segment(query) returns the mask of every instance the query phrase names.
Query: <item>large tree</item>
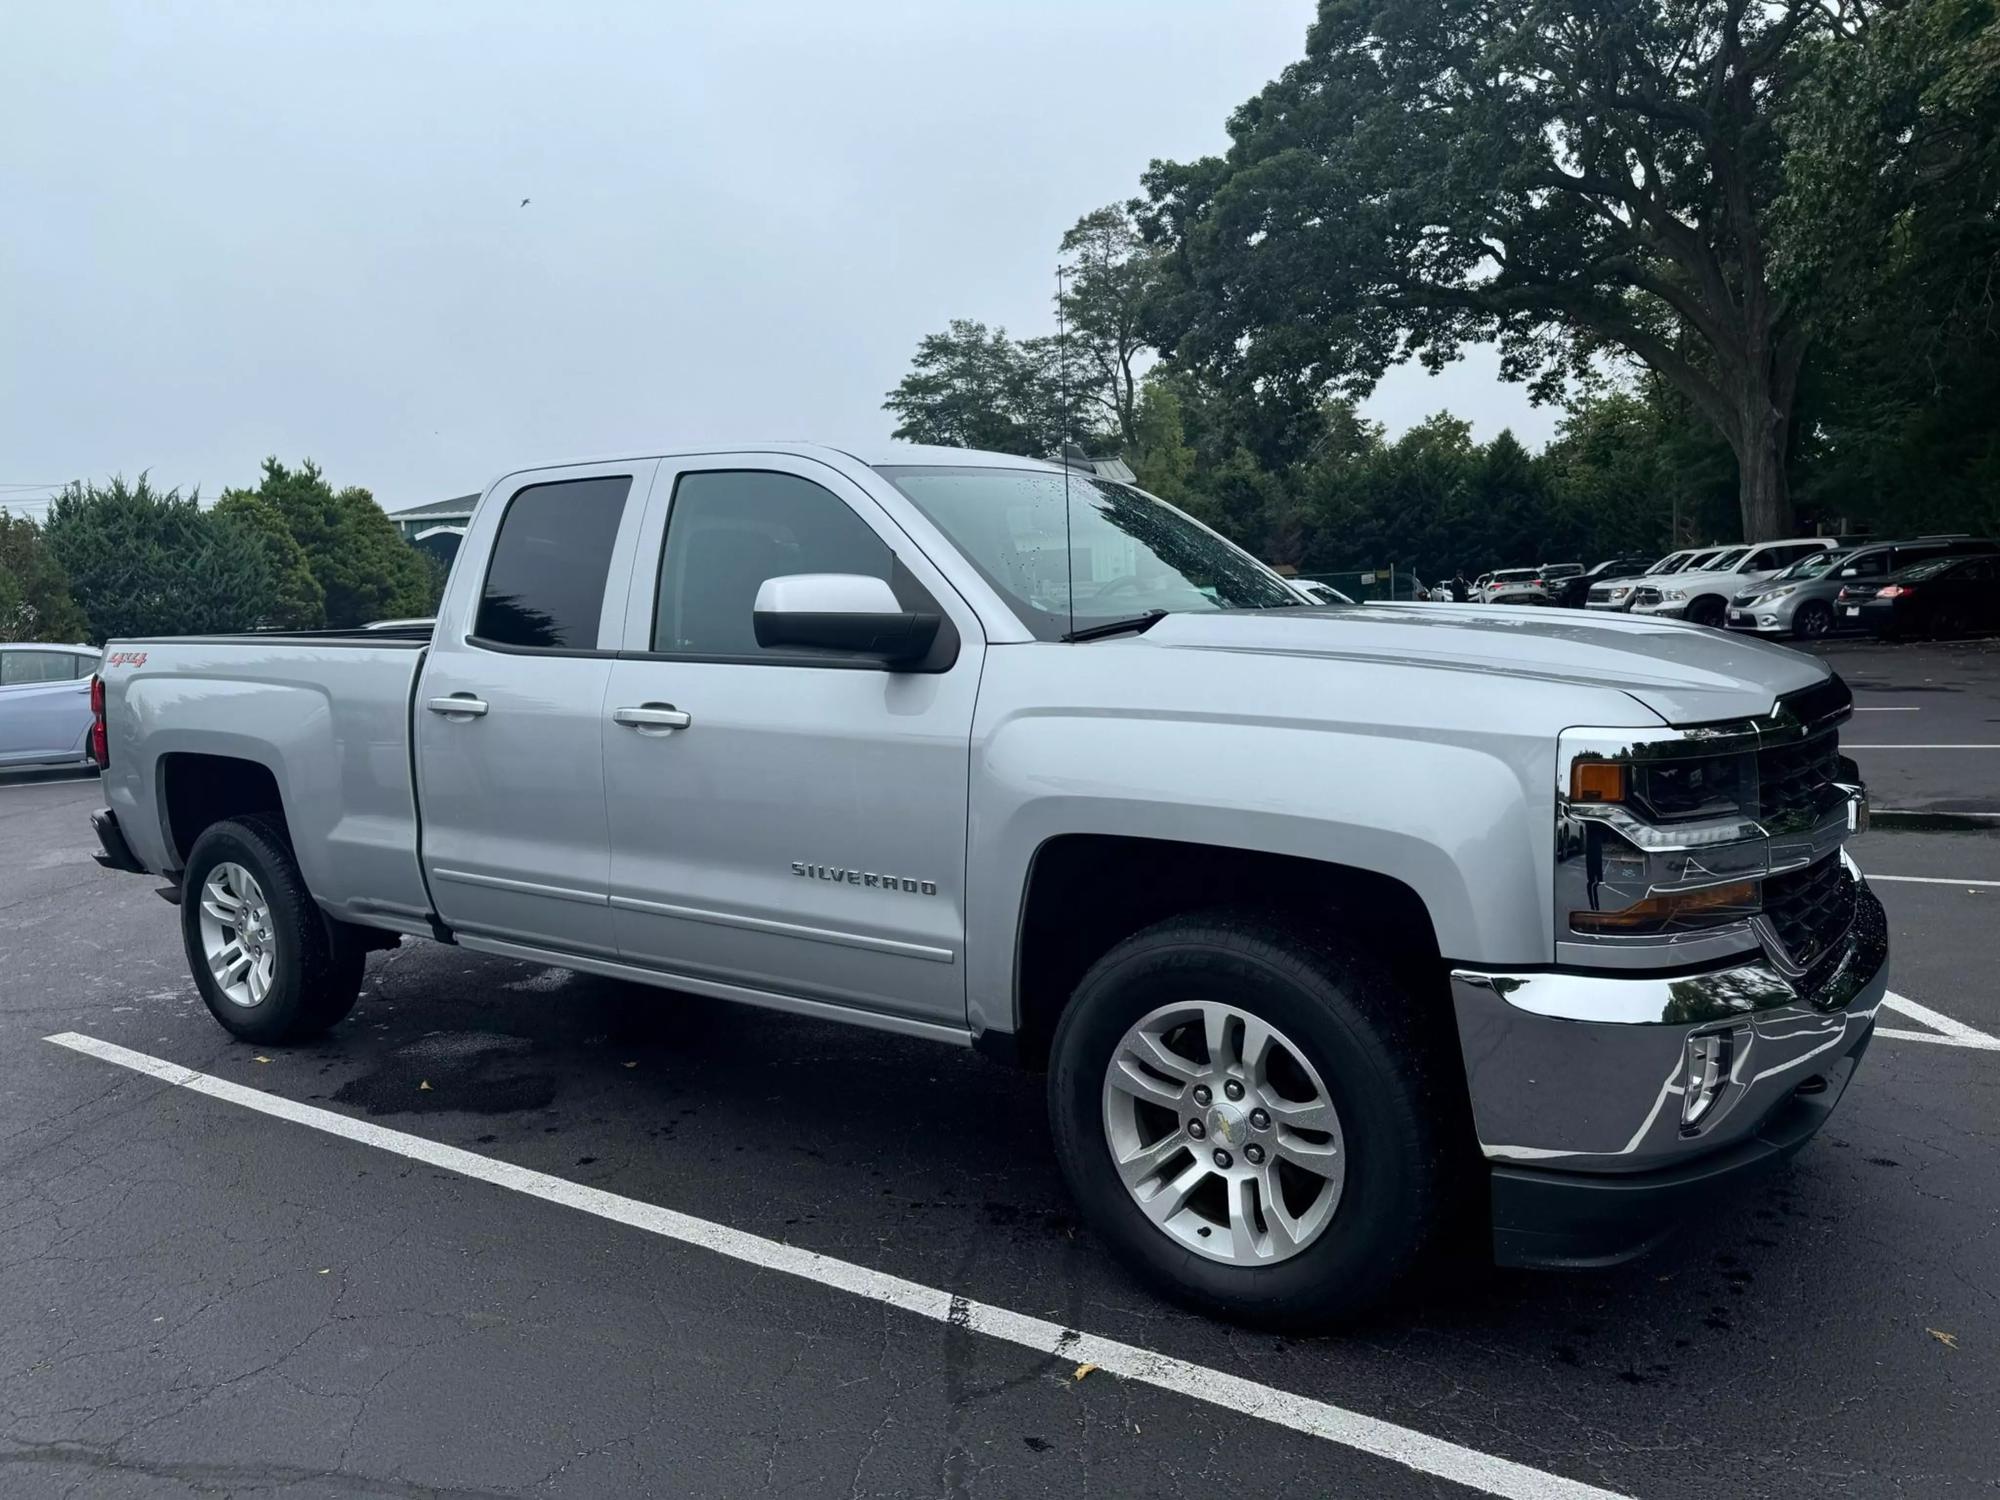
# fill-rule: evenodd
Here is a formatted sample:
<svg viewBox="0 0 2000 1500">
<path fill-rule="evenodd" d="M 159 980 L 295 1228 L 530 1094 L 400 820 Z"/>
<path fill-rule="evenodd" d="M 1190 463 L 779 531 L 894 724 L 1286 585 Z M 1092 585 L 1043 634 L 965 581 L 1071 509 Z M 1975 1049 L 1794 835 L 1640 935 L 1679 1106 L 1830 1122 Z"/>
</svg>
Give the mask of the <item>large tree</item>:
<svg viewBox="0 0 2000 1500">
<path fill-rule="evenodd" d="M 325 625 L 345 629 L 380 618 L 426 614 L 436 606 L 436 585 L 433 570 L 420 553 L 406 543 L 367 489 L 352 486 L 336 491 L 310 458 L 293 470 L 274 457 L 266 459 L 257 490 L 231 492 L 230 498 L 251 494 L 273 508 L 295 543 L 322 595 Z M 286 584 L 287 608 L 309 609 L 309 597 L 294 584 Z"/>
<path fill-rule="evenodd" d="M 315 629 L 325 624 L 325 593 L 278 507 L 255 491 L 226 489 L 211 514 L 239 523 L 261 551 L 273 581 L 267 625 L 286 629 Z"/>
<path fill-rule="evenodd" d="M 944 331 L 923 337 L 906 376 L 885 398 L 884 407 L 900 418 L 892 436 L 913 442 L 1053 458 L 1065 442 L 1092 448 L 1101 438 L 1087 394 L 1082 349 L 1052 337 L 1018 340 L 974 320 L 954 319 Z"/>
<path fill-rule="evenodd" d="M 1129 205 L 1112 205 L 1083 216 L 1061 239 L 1059 311 L 1066 324 L 1066 336 L 1076 344 L 1083 398 L 1101 410 L 1123 448 L 1130 451 L 1139 440 L 1138 420 L 1142 366 L 1149 352 L 1144 326 L 1145 303 L 1155 272 L 1155 253 L 1145 244 Z"/>
<path fill-rule="evenodd" d="M 1778 212 L 1787 184 L 1787 115 L 1798 78 L 1811 67 L 1836 73 L 1867 24 L 1865 0 L 1338 0 L 1323 0 L 1303 58 L 1234 114 L 1227 157 L 1156 165 L 1147 174 L 1147 231 L 1169 250 L 1167 283 L 1154 307 L 1156 337 L 1174 358 L 1275 399 L 1310 405 L 1331 385 L 1359 395 L 1393 362 L 1414 356 L 1435 370 L 1471 341 L 1496 341 L 1507 377 L 1534 381 L 1544 397 L 1609 353 L 1649 365 L 1723 435 L 1736 457 L 1743 534 L 1764 539 L 1793 526 L 1786 466 L 1802 369 L 1822 316 L 1843 294 L 1840 262 L 1815 281 L 1788 275 L 1788 261 L 1825 226 Z M 1868 217 L 1866 234 L 1883 234 L 1887 204 Z"/>
<path fill-rule="evenodd" d="M 88 621 L 70 593 L 67 576 L 32 518 L 14 515 L 0 507 L 0 641 L 75 642 L 88 633 Z"/>
<path fill-rule="evenodd" d="M 105 484 L 73 482 L 52 502 L 45 530 L 47 544 L 67 574 L 75 600 L 87 616 L 90 639 L 243 630 L 267 623 L 272 591 L 270 572 L 255 537 L 237 521 L 205 512 L 195 496 L 154 489 L 145 474 L 129 485 L 120 476 Z"/>
</svg>

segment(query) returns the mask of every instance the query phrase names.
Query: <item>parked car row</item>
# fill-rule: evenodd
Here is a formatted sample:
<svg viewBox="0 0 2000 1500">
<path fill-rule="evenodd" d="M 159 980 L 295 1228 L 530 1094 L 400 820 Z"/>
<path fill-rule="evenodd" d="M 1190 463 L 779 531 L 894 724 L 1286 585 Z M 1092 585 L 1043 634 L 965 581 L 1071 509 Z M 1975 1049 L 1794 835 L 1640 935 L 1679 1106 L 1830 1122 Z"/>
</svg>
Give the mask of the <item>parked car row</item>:
<svg viewBox="0 0 2000 1500">
<path fill-rule="evenodd" d="M 1957 534 L 1888 541 L 1806 536 L 1758 544 L 1683 549 L 1657 560 L 1640 557 L 1607 559 L 1587 568 L 1571 563 L 1481 573 L 1469 595 L 1473 602 L 1555 605 L 1678 619 L 1773 637 L 1818 638 L 1835 631 L 1865 629 L 1884 635 L 2000 630 L 2000 542 Z"/>
<path fill-rule="evenodd" d="M 1857 545 L 1815 555 L 1733 597 L 1725 619 L 1728 627 L 1766 635 L 1816 639 L 1836 629 L 1870 628 L 1884 634 L 1916 632 L 1949 633 L 2000 626 L 2000 592 L 1995 591 L 1990 559 L 2000 546 L 1990 539 L 1940 536 Z M 1929 585 L 1919 598 L 1914 588 L 1919 580 Z M 1965 570 L 1951 565 L 1982 563 Z"/>
</svg>

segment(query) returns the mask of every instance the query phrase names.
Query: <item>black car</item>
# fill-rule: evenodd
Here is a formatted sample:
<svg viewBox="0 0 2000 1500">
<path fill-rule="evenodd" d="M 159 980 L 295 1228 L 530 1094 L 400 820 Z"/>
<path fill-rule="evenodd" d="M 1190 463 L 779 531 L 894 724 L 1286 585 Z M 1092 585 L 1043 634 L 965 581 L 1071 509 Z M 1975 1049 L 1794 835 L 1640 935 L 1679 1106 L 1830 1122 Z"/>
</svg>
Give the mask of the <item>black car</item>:
<svg viewBox="0 0 2000 1500">
<path fill-rule="evenodd" d="M 1582 573 L 1557 580 L 1550 580 L 1551 603 L 1562 607 L 1583 608 L 1591 586 L 1601 580 L 1636 576 L 1643 573 L 1658 560 L 1648 557 L 1627 557 L 1602 561 Z"/>
<path fill-rule="evenodd" d="M 1837 604 L 1848 623 L 1859 623 L 1884 639 L 1920 635 L 1940 636 L 2000 631 L 2000 557 L 1991 554 L 1935 559 L 1903 569 L 1866 598 L 1853 589 L 1844 589 Z"/>
</svg>

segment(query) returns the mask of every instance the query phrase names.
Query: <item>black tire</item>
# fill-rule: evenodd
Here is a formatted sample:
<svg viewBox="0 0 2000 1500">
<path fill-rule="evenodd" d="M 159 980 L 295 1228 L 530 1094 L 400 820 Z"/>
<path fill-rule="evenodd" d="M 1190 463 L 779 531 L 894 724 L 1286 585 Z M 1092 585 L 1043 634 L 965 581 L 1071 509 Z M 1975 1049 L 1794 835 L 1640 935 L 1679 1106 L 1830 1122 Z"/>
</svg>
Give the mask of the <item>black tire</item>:
<svg viewBox="0 0 2000 1500">
<path fill-rule="evenodd" d="M 1696 624 L 1712 627 L 1720 627 L 1725 622 L 1726 602 L 1717 596 L 1702 596 L 1691 602 L 1686 610 L 1686 618 Z"/>
<path fill-rule="evenodd" d="M 300 1042 L 322 1034 L 350 1013 L 360 992 L 366 951 L 351 931 L 327 919 L 307 891 L 280 821 L 268 816 L 248 816 L 211 825 L 195 842 L 184 873 L 180 909 L 184 946 L 197 987 L 214 1018 L 237 1038 L 266 1045 Z M 222 991 L 206 960 L 201 926 L 203 886 L 216 865 L 231 861 L 247 870 L 264 894 L 277 946 L 271 987 L 258 1004 L 246 1005 L 230 1000 Z"/>
<path fill-rule="evenodd" d="M 1795 637 L 1802 639 L 1820 639 L 1830 633 L 1833 623 L 1833 614 L 1831 606 L 1823 601 L 1811 600 L 1800 605 L 1794 616 L 1793 631 Z"/>
<path fill-rule="evenodd" d="M 1081 1211 L 1121 1261 L 1169 1296 L 1208 1313 L 1256 1325 L 1295 1330 L 1333 1326 L 1377 1307 L 1425 1257 L 1450 1203 L 1446 1121 L 1456 1118 L 1436 1040 L 1427 1036 L 1412 998 L 1393 985 L 1384 968 L 1333 939 L 1257 914 L 1224 911 L 1171 919 L 1121 942 L 1088 970 L 1059 1024 L 1052 1043 L 1049 1101 L 1058 1160 Z M 1272 1265 L 1237 1267 L 1198 1254 L 1149 1221 L 1118 1176 L 1104 1123 L 1103 1088 L 1107 1068 L 1128 1028 L 1158 1006 L 1221 995 L 1290 1037 L 1319 1072 L 1339 1114 L 1346 1152 L 1346 1178 L 1330 1222 L 1301 1251 Z"/>
</svg>

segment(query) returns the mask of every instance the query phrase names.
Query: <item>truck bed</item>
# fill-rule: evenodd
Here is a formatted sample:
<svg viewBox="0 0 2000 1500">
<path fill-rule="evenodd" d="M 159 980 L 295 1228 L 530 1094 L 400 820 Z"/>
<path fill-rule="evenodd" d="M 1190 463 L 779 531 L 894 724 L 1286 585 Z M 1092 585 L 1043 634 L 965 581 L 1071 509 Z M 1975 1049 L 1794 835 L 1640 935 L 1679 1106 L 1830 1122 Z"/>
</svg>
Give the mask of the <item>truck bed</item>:
<svg viewBox="0 0 2000 1500">
<path fill-rule="evenodd" d="M 254 633 L 111 641 L 106 645 L 103 673 L 113 761 L 103 777 L 107 799 L 133 852 L 149 871 L 172 877 L 180 870 L 191 839 L 176 831 L 176 812 L 201 797 L 205 778 L 256 779 L 264 771 L 285 793 L 285 811 L 307 885 L 329 913 L 349 920 L 427 931 L 430 905 L 419 866 L 411 735 L 412 697 L 431 634 L 428 624 L 395 630 Z"/>
</svg>

